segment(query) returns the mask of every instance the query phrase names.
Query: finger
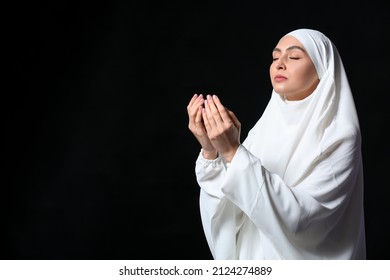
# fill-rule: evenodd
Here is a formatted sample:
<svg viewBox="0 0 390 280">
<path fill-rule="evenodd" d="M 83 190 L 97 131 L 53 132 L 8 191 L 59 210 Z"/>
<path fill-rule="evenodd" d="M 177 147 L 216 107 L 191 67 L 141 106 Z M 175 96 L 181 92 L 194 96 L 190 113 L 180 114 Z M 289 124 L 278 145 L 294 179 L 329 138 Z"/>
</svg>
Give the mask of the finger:
<svg viewBox="0 0 390 280">
<path fill-rule="evenodd" d="M 219 110 L 216 105 L 212 96 L 208 95 L 207 98 L 207 102 L 209 106 L 210 111 L 213 117 L 215 122 L 218 126 L 222 125 L 223 120 L 222 119 Z"/>
<path fill-rule="evenodd" d="M 188 114 L 190 117 L 190 119 L 194 119 L 195 118 L 198 111 L 198 108 L 203 105 L 204 101 L 203 96 L 201 95 L 198 96 L 194 95 L 194 96 L 191 100 L 188 106 L 187 107 Z"/>
<path fill-rule="evenodd" d="M 241 124 L 236 116 L 232 111 L 228 110 L 228 113 L 230 117 L 233 122 L 234 125 L 238 128 L 240 128 Z"/>
<path fill-rule="evenodd" d="M 207 120 L 208 120 L 208 125 L 209 123 L 210 128 L 216 128 L 217 126 L 217 124 L 214 115 L 213 110 L 216 111 L 216 108 L 214 104 L 212 106 L 210 103 L 209 97 L 206 101 L 205 99 L 205 106 L 204 111 L 205 115 L 204 115 Z M 220 114 L 217 111 L 218 115 Z"/>
<path fill-rule="evenodd" d="M 195 101 L 198 97 L 198 95 L 196 94 L 194 94 L 189 103 L 187 107 L 188 110 L 192 107 Z"/>
<path fill-rule="evenodd" d="M 207 116 L 206 108 L 207 104 L 206 103 L 208 102 L 204 103 L 206 104 L 205 108 L 202 108 L 201 113 L 202 113 L 202 117 L 205 129 L 207 130 L 205 131 L 210 131 L 212 128 L 210 124 L 210 122 Z"/>
<path fill-rule="evenodd" d="M 203 104 L 204 100 L 204 99 L 202 94 L 197 95 L 199 94 L 194 94 L 189 103 L 187 107 L 188 112 L 189 111 L 193 108 L 198 108 L 199 106 L 199 105 Z"/>
<path fill-rule="evenodd" d="M 201 127 L 203 127 L 202 117 L 202 113 L 203 107 L 201 106 L 199 106 L 196 114 L 195 121 L 196 126 Z"/>
<path fill-rule="evenodd" d="M 227 123 L 231 123 L 232 121 L 230 116 L 228 112 L 225 107 L 226 106 L 223 106 L 220 100 L 217 96 L 218 95 L 214 95 L 213 94 L 212 99 L 218 111 L 222 122 Z"/>
</svg>

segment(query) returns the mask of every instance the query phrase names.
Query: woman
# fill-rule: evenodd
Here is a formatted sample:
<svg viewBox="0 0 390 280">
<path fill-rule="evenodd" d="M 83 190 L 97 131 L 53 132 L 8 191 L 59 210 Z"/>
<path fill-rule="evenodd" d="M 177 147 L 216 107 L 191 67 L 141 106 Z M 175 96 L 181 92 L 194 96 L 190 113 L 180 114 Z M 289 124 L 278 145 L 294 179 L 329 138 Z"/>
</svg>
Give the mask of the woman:
<svg viewBox="0 0 390 280">
<path fill-rule="evenodd" d="M 262 116 L 250 131 L 244 142 L 240 142 L 240 123 L 233 112 L 224 107 L 217 96 L 195 95 L 188 104 L 189 128 L 202 146 L 195 167 L 197 181 L 201 189 L 200 206 L 203 228 L 214 259 L 366 259 L 363 199 L 363 174 L 360 127 L 353 98 L 341 58 L 334 44 L 321 32 L 310 29 L 298 29 L 283 36 L 272 52 L 273 61 L 270 67 L 270 76 L 273 89 L 270 100 Z"/>
</svg>

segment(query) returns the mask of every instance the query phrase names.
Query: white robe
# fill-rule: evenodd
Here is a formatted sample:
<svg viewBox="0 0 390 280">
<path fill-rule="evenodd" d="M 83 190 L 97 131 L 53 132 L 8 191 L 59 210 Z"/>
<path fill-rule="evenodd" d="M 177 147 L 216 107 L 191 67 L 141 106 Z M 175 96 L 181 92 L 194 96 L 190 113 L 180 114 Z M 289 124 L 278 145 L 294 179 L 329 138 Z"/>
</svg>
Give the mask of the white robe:
<svg viewBox="0 0 390 280">
<path fill-rule="evenodd" d="M 332 42 L 320 32 L 307 29 L 301 29 L 290 33 L 302 43 L 312 59 L 320 79 L 317 89 L 308 97 L 303 100 L 285 103 L 274 91 L 263 114 L 240 147 L 229 166 L 219 157 L 214 160 L 206 160 L 199 153 L 195 169 L 197 181 L 201 189 L 200 196 L 200 207 L 202 222 L 206 238 L 214 259 L 366 259 L 363 199 L 363 172 L 360 129 L 352 95 L 340 56 Z"/>
</svg>

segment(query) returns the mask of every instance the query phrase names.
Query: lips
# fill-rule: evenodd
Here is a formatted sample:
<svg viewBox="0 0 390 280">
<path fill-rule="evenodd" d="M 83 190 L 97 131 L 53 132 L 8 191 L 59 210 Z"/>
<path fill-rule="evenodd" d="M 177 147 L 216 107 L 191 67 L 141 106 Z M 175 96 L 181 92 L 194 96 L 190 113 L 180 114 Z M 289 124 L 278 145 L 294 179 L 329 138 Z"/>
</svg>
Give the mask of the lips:
<svg viewBox="0 0 390 280">
<path fill-rule="evenodd" d="M 288 79 L 284 76 L 280 75 L 276 75 L 274 78 L 275 81 L 277 82 L 281 82 L 286 80 Z"/>
</svg>

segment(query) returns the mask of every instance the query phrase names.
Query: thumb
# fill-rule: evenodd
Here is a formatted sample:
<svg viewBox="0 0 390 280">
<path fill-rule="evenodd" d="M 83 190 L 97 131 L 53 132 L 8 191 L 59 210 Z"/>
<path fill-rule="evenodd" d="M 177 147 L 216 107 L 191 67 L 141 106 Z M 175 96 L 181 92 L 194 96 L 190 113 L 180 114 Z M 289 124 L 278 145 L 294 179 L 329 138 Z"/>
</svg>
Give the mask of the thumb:
<svg viewBox="0 0 390 280">
<path fill-rule="evenodd" d="M 241 124 L 236 116 L 232 111 L 228 110 L 228 113 L 235 126 L 238 128 L 240 128 Z"/>
</svg>

